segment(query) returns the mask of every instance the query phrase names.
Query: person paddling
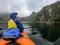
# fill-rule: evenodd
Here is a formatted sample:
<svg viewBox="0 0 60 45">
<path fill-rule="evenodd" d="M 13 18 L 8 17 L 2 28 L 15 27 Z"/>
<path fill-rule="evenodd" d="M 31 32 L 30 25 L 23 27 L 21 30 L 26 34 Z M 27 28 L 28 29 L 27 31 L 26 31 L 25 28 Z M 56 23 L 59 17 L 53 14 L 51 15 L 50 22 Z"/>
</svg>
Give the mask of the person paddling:
<svg viewBox="0 0 60 45">
<path fill-rule="evenodd" d="M 24 28 L 22 24 L 19 20 L 18 17 L 18 13 L 11 13 L 10 16 L 10 20 L 8 22 L 8 29 L 3 32 L 3 37 L 5 38 L 9 38 L 7 37 L 12 38 L 12 37 L 19 38 L 21 36 L 21 32 L 23 32 Z"/>
<path fill-rule="evenodd" d="M 2 36 L 3 34 L 3 36 L 0 41 L 0 45 L 34 45 L 36 44 L 32 41 L 24 30 L 24 28 L 22 24 L 19 20 L 18 18 L 17 20 L 17 15 L 19 14 L 15 13 L 11 13 L 10 16 L 10 20 L 8 22 L 8 27 L 5 31 L 4 29 Z M 21 37 L 21 33 L 23 36 L 24 37 Z M 14 37 L 15 37 L 15 38 L 14 39 Z"/>
<path fill-rule="evenodd" d="M 19 27 L 20 32 L 23 32 L 24 28 L 22 24 L 18 18 L 18 13 L 11 13 L 10 15 L 10 19 L 14 19 L 12 20 L 16 23 L 17 27 L 18 29 Z M 8 25 L 8 27 L 9 27 L 9 26 Z"/>
</svg>

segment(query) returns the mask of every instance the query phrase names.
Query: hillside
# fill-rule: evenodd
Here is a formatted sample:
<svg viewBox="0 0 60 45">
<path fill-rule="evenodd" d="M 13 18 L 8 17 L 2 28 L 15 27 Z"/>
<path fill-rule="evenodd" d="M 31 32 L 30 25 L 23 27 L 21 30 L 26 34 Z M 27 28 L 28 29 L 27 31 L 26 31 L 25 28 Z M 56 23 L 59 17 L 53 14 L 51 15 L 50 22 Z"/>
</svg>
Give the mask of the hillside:
<svg viewBox="0 0 60 45">
<path fill-rule="evenodd" d="M 55 3 L 44 7 L 42 10 L 37 13 L 37 17 L 35 17 L 41 21 L 43 20 L 46 21 L 50 20 L 50 21 L 55 19 L 60 16 L 60 2 L 59 1 Z"/>
<path fill-rule="evenodd" d="M 4 20 L 1 16 L 0 18 L 0 21 Z"/>
<path fill-rule="evenodd" d="M 32 12 L 30 16 L 22 18 L 20 19 L 24 21 L 24 20 L 27 21 L 25 20 L 30 21 L 28 20 L 34 21 L 32 20 L 41 21 L 51 21 L 58 20 L 59 17 L 60 19 L 60 1 L 59 1 L 55 2 L 55 3 L 44 7 L 43 9 L 36 13 L 34 12 Z"/>
<path fill-rule="evenodd" d="M 0 21 L 5 21 L 9 20 L 9 13 L 0 13 Z"/>
</svg>

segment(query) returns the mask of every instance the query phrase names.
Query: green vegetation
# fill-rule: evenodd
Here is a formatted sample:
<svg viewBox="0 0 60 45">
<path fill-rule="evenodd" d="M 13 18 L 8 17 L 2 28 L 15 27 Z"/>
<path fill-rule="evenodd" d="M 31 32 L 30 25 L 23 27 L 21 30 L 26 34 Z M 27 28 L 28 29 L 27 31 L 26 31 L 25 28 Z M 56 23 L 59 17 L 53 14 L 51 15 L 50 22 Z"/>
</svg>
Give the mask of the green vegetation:
<svg viewBox="0 0 60 45">
<path fill-rule="evenodd" d="M 60 24 L 60 15 L 57 15 L 53 18 L 55 22 L 59 22 Z"/>
</svg>

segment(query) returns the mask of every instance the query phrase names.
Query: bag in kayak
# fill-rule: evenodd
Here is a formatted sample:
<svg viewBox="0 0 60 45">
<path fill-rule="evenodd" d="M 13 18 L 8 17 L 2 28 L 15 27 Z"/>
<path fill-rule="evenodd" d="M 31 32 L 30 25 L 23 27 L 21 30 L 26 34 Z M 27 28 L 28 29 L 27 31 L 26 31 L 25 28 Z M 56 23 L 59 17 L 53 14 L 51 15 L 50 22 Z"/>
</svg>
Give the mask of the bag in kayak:
<svg viewBox="0 0 60 45">
<path fill-rule="evenodd" d="M 20 32 L 18 28 L 9 28 L 11 29 L 6 29 L 8 30 L 3 31 L 2 37 L 5 38 L 18 38 L 20 36 Z"/>
</svg>

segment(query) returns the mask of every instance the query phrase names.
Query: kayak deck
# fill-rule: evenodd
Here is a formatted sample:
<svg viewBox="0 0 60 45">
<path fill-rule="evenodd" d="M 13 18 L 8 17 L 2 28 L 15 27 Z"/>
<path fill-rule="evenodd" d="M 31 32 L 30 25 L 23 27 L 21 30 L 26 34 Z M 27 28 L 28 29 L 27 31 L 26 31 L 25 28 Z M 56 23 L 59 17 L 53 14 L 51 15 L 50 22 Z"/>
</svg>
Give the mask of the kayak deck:
<svg viewBox="0 0 60 45">
<path fill-rule="evenodd" d="M 18 43 L 22 45 L 35 45 L 35 44 L 29 37 L 26 33 L 24 30 L 21 34 L 24 36 L 19 38 L 15 41 Z M 3 40 L 5 39 L 0 39 L 0 45 L 5 45 L 10 42 L 12 41 Z"/>
</svg>

